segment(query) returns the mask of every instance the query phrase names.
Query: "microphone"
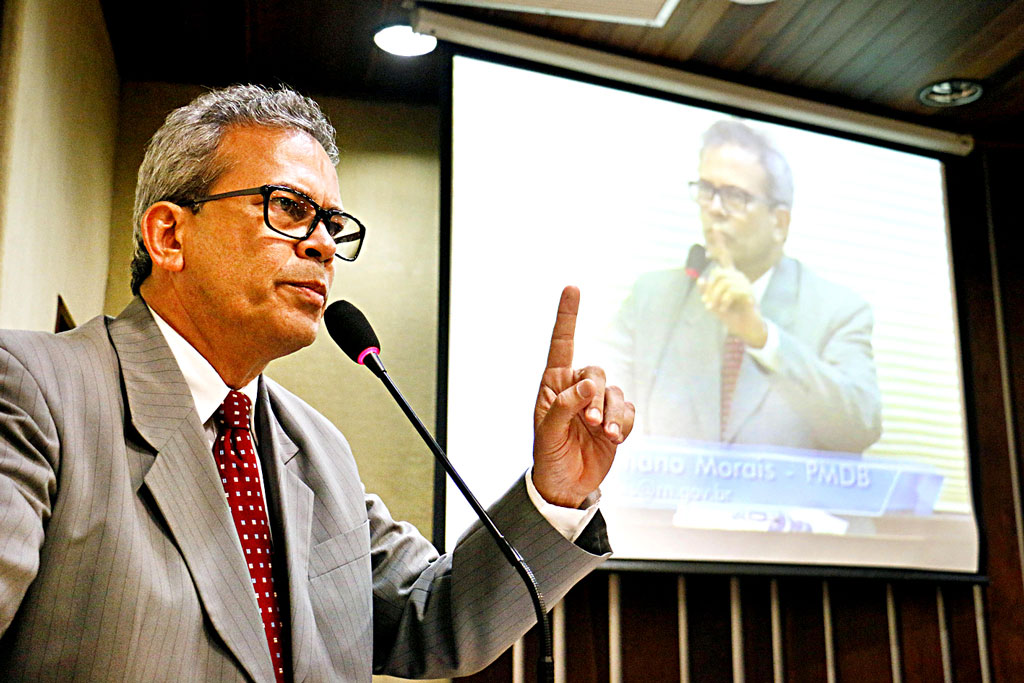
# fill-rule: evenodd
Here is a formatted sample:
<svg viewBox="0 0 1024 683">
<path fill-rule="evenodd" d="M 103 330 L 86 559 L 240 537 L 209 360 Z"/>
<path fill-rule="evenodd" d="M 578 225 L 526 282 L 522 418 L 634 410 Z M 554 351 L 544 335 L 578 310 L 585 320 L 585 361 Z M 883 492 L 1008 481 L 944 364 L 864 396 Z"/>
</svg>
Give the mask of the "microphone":
<svg viewBox="0 0 1024 683">
<path fill-rule="evenodd" d="M 368 367 L 376 376 L 381 377 L 387 373 L 379 357 L 380 345 L 378 339 L 369 322 L 361 311 L 348 301 L 342 300 L 329 305 L 324 314 L 325 325 L 334 342 L 355 362 Z"/>
<path fill-rule="evenodd" d="M 492 537 L 505 557 L 523 580 L 530 594 L 542 633 L 541 656 L 538 665 L 538 680 L 554 683 L 553 643 L 550 625 L 544 600 L 533 572 L 519 553 L 501 533 L 450 462 L 443 450 L 424 425 L 388 374 L 380 358 L 380 344 L 368 320 L 354 305 L 346 301 L 338 301 L 328 306 L 324 314 L 325 325 L 331 337 L 342 350 L 354 361 L 369 368 L 383 383 L 443 468 L 455 484 Z"/>
<path fill-rule="evenodd" d="M 706 250 L 704 246 L 700 244 L 693 244 L 690 248 L 686 262 L 685 269 L 685 274 L 693 280 L 697 279 L 706 267 L 709 262 L 706 254 Z"/>
</svg>

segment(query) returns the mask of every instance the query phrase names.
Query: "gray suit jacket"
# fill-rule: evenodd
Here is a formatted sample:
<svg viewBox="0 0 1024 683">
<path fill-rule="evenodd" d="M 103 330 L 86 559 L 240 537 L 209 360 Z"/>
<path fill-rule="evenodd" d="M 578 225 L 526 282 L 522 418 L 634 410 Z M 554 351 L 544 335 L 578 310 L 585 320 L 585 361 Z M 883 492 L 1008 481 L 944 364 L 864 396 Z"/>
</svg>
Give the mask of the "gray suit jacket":
<svg viewBox="0 0 1024 683">
<path fill-rule="evenodd" d="M 823 279 L 796 260 L 784 257 L 777 265 L 760 304 L 762 314 L 780 330 L 780 365 L 777 372 L 769 372 L 746 353 L 741 365 L 724 440 L 728 443 L 763 444 L 830 451 L 861 452 L 879 438 L 881 430 L 881 405 L 871 345 L 872 313 L 867 303 L 852 291 Z M 709 441 L 720 441 L 720 378 L 725 329 L 717 318 L 705 310 L 695 283 L 680 269 L 648 273 L 638 280 L 614 323 L 607 363 L 609 374 L 637 404 L 637 425 L 641 433 Z"/>
<path fill-rule="evenodd" d="M 138 298 L 116 320 L 98 318 L 62 336 L 25 332 L 0 332 L 0 659 L 0 678 L 5 680 L 274 681 L 263 630 L 242 552 L 188 387 L 145 305 Z M 392 520 L 381 500 L 363 491 L 349 447 L 338 430 L 303 402 L 267 378 L 260 379 L 256 422 L 278 561 L 286 561 L 293 673 L 296 681 L 368 681 L 372 671 L 403 676 L 444 676 L 481 669 L 533 623 L 532 607 L 521 581 L 479 527 L 469 531 L 451 555 L 441 556 L 409 525 Z M 601 521 L 590 525 L 578 545 L 566 541 L 535 511 L 521 481 L 493 507 L 496 522 L 532 566 L 552 605 L 609 550 Z"/>
</svg>

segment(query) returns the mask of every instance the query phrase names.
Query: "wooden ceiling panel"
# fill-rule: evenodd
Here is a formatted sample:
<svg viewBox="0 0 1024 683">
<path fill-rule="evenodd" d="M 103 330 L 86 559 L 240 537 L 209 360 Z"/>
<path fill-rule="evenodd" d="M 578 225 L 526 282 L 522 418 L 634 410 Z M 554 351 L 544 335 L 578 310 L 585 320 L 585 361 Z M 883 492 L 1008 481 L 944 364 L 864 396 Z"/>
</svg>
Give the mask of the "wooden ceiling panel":
<svg viewBox="0 0 1024 683">
<path fill-rule="evenodd" d="M 913 93 L 926 84 L 932 65 L 943 60 L 948 53 L 984 30 L 984 26 L 997 14 L 1000 8 L 993 3 L 966 3 L 971 7 L 952 17 L 947 11 L 935 12 L 930 19 L 927 30 L 918 32 L 909 37 L 897 63 L 892 63 L 892 70 L 898 72 L 899 79 L 878 79 L 875 87 L 864 91 L 863 96 L 868 99 L 883 101 L 904 97 L 907 92 Z"/>
<path fill-rule="evenodd" d="M 602 43 L 612 49 L 620 50 L 624 48 L 629 49 L 636 45 L 648 29 L 647 27 L 625 24 L 614 24 L 606 34 Z"/>
<path fill-rule="evenodd" d="M 658 56 L 679 63 L 684 63 L 691 59 L 698 50 L 702 44 L 715 29 L 729 8 L 728 3 L 723 3 L 716 0 L 699 0 L 693 3 L 688 3 L 684 6 L 677 7 L 676 14 L 689 9 L 688 20 L 675 35 L 665 34 L 668 39 L 666 46 Z"/>
<path fill-rule="evenodd" d="M 741 6 L 725 0 L 682 0 L 662 28 L 425 2 L 420 5 L 469 19 L 769 89 L 893 117 L 968 132 L 980 129 L 1024 137 L 1024 78 L 1024 0 L 781 0 L 761 6 Z M 162 6 L 123 0 L 101 0 L 121 76 L 124 80 L 158 80 L 216 85 L 247 80 L 284 81 L 316 93 L 437 103 L 443 65 L 438 54 L 410 61 L 384 54 L 372 44 L 372 30 L 380 24 L 406 16 L 411 0 L 180 0 L 172 13 Z M 928 83 L 955 75 L 983 78 L 987 97 L 975 104 L 942 112 L 926 108 L 916 102 L 916 90 Z M 181 41 L 172 48 L 155 46 L 148 38 L 154 25 L 176 29 Z"/>
<path fill-rule="evenodd" d="M 903 11 L 888 23 L 872 42 L 869 49 L 856 56 L 834 76 L 843 89 L 844 93 L 855 99 L 865 99 L 868 93 L 881 84 L 901 80 L 900 66 L 905 62 L 908 44 L 917 27 L 928 24 L 932 17 L 943 14 L 942 7 L 932 2 L 916 2 L 903 3 Z"/>
<path fill-rule="evenodd" d="M 737 41 L 753 29 L 764 16 L 773 12 L 774 5 L 742 5 L 730 3 L 720 3 L 713 0 L 707 0 L 713 6 L 724 7 L 724 11 L 711 30 L 703 36 L 693 58 L 698 62 L 709 65 L 718 65 L 732 50 Z"/>
<path fill-rule="evenodd" d="M 1007 8 L 980 30 L 954 50 L 929 64 L 930 70 L 922 81 L 929 83 L 953 77 L 962 77 L 997 81 L 989 85 L 996 87 L 999 81 L 1004 81 L 1019 72 L 1019 68 L 1011 67 L 1015 73 L 1007 74 L 1001 73 L 1021 58 L 1021 47 L 1024 43 L 1024 4 L 1015 4 Z"/>
<path fill-rule="evenodd" d="M 776 64 L 777 74 L 783 78 L 804 85 L 805 74 L 814 69 L 816 65 L 827 61 L 844 63 L 854 56 L 861 43 L 856 35 L 851 35 L 858 29 L 862 30 L 871 23 L 865 20 L 874 11 L 877 4 L 882 3 L 898 6 L 908 0 L 879 0 L 879 2 L 852 3 L 843 1 L 833 5 L 827 13 L 819 14 L 820 19 L 803 40 L 796 44 L 787 56 Z"/>
<path fill-rule="evenodd" d="M 773 78 L 777 78 L 786 71 L 785 67 L 787 59 L 803 50 L 805 45 L 828 19 L 829 15 L 836 10 L 843 0 L 805 1 L 790 23 L 779 30 L 778 34 L 769 41 L 767 47 L 751 64 L 747 70 L 754 75 Z"/>
<path fill-rule="evenodd" d="M 689 27 L 694 9 L 699 0 L 681 0 L 676 9 L 661 29 L 647 29 L 632 48 L 638 56 L 657 57 L 665 53 L 672 41 L 672 36 L 680 35 Z M 619 48 L 629 48 L 629 45 L 620 45 Z"/>
<path fill-rule="evenodd" d="M 727 70 L 744 71 L 763 53 L 770 47 L 779 43 L 781 35 L 799 13 L 807 6 L 808 2 L 793 1 L 776 5 L 769 11 L 763 13 L 733 44 L 730 50 L 718 61 L 718 66 Z"/>
<path fill-rule="evenodd" d="M 868 10 L 871 14 L 871 21 L 860 19 L 852 22 L 846 33 L 837 39 L 833 47 L 823 52 L 820 58 L 812 61 L 808 67 L 796 78 L 803 86 L 810 88 L 832 89 L 841 79 L 837 76 L 861 55 L 869 52 L 889 24 L 906 10 L 906 2 L 893 2 L 882 0 Z"/>
<path fill-rule="evenodd" d="M 997 93 L 998 100 L 990 106 L 994 109 L 998 108 L 1000 115 L 995 117 L 1002 122 L 1008 134 L 1014 135 L 1017 140 L 1024 142 L 1024 118 L 1021 114 L 1024 109 L 1024 70 L 1018 70 L 1015 76 L 1007 82 L 1006 86 L 1001 93 Z"/>
</svg>

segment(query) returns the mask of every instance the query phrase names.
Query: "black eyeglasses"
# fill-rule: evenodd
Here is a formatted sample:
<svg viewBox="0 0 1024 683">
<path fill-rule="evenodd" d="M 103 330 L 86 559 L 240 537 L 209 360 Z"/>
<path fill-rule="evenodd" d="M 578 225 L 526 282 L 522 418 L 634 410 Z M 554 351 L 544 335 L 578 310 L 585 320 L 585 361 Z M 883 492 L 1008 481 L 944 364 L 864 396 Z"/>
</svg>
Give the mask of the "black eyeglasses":
<svg viewBox="0 0 1024 683">
<path fill-rule="evenodd" d="M 290 238 L 301 241 L 310 237 L 321 221 L 337 246 L 335 256 L 346 261 L 354 261 L 359 253 L 366 230 L 363 224 L 351 214 L 335 209 L 324 209 L 312 199 L 300 191 L 284 186 L 267 184 L 260 187 L 221 193 L 178 203 L 194 208 L 203 203 L 226 198 L 256 195 L 262 195 L 265 225 L 273 231 Z"/>
<path fill-rule="evenodd" d="M 771 205 L 775 203 L 771 200 L 754 195 L 738 187 L 729 185 L 718 186 L 704 180 L 688 182 L 691 198 L 702 206 L 706 207 L 711 205 L 716 194 L 720 199 L 722 207 L 728 214 L 743 213 L 749 210 L 752 204 L 758 202 L 765 203 Z"/>
</svg>

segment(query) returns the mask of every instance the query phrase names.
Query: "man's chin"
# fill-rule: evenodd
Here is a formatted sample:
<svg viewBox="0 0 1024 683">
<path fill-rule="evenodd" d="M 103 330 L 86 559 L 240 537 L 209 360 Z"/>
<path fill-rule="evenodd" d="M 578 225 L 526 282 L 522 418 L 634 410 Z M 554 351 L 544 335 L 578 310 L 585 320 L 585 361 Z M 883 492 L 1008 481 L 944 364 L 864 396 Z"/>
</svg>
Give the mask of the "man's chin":
<svg viewBox="0 0 1024 683">
<path fill-rule="evenodd" d="M 316 340 L 319 323 L 319 315 L 315 321 L 311 319 L 290 320 L 275 331 L 275 337 L 277 350 L 275 357 L 281 357 L 286 356 L 310 345 Z"/>
</svg>

